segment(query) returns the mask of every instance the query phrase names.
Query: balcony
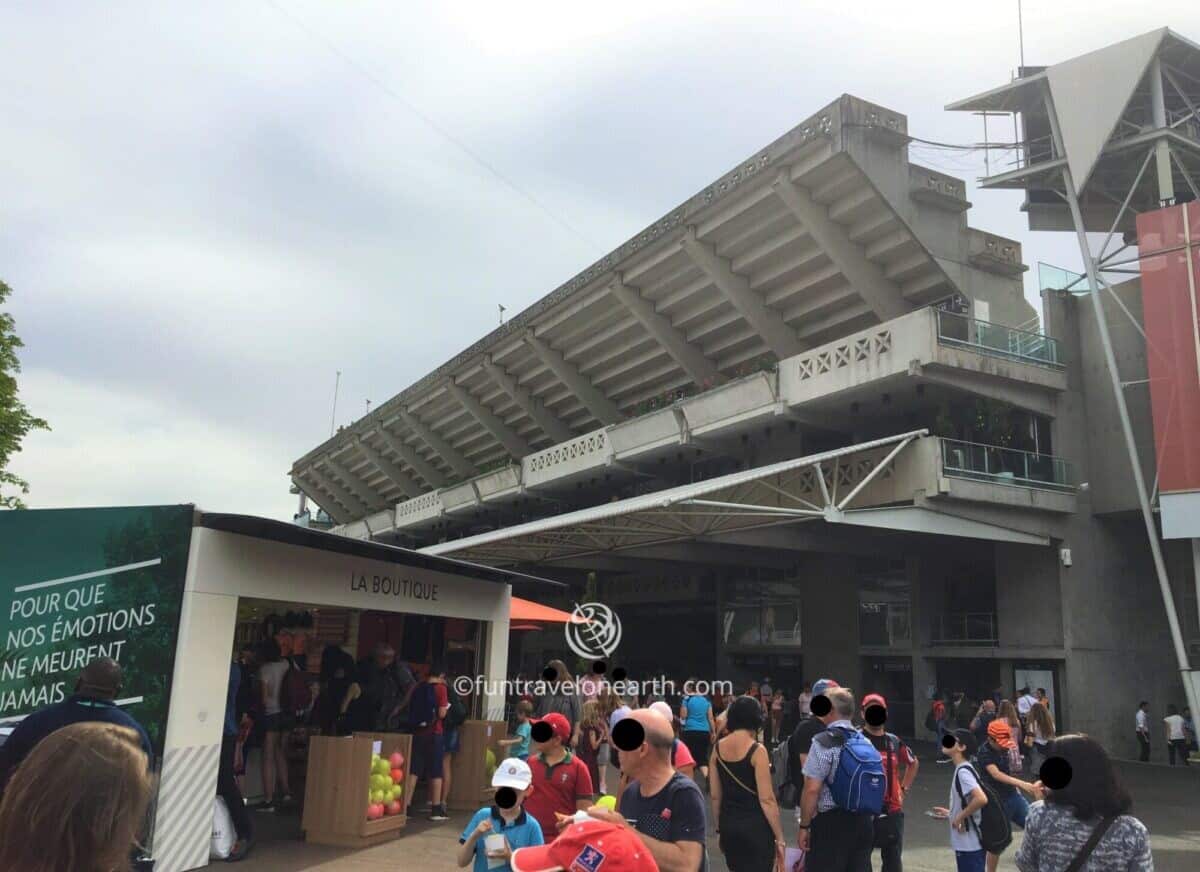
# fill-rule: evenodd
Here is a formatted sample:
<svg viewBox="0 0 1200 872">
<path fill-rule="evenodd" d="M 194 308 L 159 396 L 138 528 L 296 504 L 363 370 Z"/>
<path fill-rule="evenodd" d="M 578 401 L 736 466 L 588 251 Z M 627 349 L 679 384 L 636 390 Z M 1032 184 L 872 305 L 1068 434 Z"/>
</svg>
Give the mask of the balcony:
<svg viewBox="0 0 1200 872">
<path fill-rule="evenodd" d="M 998 644 L 998 638 L 996 616 L 995 612 L 956 612 L 935 616 L 933 620 L 931 639 L 931 644 L 937 646 L 994 646 Z"/>
<path fill-rule="evenodd" d="M 562 487 L 578 480 L 601 472 L 611 464 L 613 459 L 613 447 L 606 430 L 602 428 L 527 456 L 522 461 L 522 477 L 525 485 L 530 488 L 549 486 Z"/>
<path fill-rule="evenodd" d="M 942 472 L 945 476 L 971 479 L 996 484 L 1045 489 L 1070 493 L 1075 491 L 1075 479 L 1073 467 L 1068 461 L 1049 455 L 950 439 L 941 439 L 942 455 Z"/>
<path fill-rule="evenodd" d="M 780 361 L 778 390 L 781 399 L 799 412 L 836 413 L 855 401 L 871 401 L 893 389 L 902 390 L 916 380 L 998 399 L 1048 415 L 1054 415 L 1054 396 L 1068 387 L 1058 341 L 1041 334 L 996 325 L 926 307 Z"/>
<path fill-rule="evenodd" d="M 1058 340 L 1039 333 L 1007 327 L 941 310 L 935 310 L 937 318 L 937 333 L 939 344 L 965 347 L 983 354 L 1002 357 L 1043 366 L 1062 368 L 1063 364 Z"/>
</svg>

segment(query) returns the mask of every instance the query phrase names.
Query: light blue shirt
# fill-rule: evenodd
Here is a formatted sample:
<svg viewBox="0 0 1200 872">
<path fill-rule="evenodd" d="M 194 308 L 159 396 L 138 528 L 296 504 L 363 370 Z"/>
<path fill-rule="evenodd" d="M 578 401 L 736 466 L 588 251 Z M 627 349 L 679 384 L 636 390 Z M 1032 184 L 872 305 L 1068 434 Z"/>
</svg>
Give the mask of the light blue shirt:
<svg viewBox="0 0 1200 872">
<path fill-rule="evenodd" d="M 531 725 L 529 721 L 518 724 L 515 730 L 515 735 L 522 740 L 513 745 L 511 755 L 522 759 L 527 758 L 529 754 L 531 738 Z"/>
<path fill-rule="evenodd" d="M 460 844 L 464 844 L 480 823 L 490 817 L 492 822 L 491 834 L 499 834 L 505 837 L 511 850 L 515 851 L 520 848 L 544 845 L 544 839 L 541 827 L 537 821 L 523 810 L 512 823 L 507 823 L 501 816 L 498 807 L 492 806 L 482 808 L 474 814 L 460 837 Z M 489 872 L 489 864 L 486 852 L 486 834 L 476 841 L 474 853 L 473 872 Z M 490 872 L 512 872 L 512 866 L 506 862 L 499 866 L 491 867 Z"/>
<path fill-rule="evenodd" d="M 709 732 L 710 728 L 708 714 L 712 707 L 711 702 L 703 695 L 691 695 L 684 700 L 684 706 L 686 710 L 686 716 L 682 729 L 686 731 L 696 731 Z"/>
</svg>

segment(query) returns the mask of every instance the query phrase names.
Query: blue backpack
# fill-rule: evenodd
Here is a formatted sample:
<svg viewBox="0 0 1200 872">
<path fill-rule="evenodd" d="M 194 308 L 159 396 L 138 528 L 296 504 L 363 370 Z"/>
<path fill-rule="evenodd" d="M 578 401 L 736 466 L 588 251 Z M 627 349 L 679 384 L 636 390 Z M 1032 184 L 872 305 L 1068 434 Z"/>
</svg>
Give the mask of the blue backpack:
<svg viewBox="0 0 1200 872">
<path fill-rule="evenodd" d="M 825 734 L 819 734 L 815 741 L 821 740 L 823 745 L 841 748 L 837 764 L 828 783 L 832 797 L 838 808 L 854 813 L 878 815 L 882 813 L 886 783 L 881 754 L 861 732 L 840 727 L 829 729 Z"/>
</svg>

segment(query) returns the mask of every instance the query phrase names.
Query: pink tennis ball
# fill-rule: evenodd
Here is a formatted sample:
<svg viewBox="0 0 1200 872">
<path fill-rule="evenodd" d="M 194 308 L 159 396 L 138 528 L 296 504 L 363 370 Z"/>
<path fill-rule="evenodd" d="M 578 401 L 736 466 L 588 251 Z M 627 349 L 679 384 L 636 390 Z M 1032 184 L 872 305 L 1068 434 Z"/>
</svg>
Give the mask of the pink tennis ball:
<svg viewBox="0 0 1200 872">
<path fill-rule="evenodd" d="M 385 808 L 382 803 L 372 803 L 367 810 L 367 816 L 369 820 L 376 820 L 381 818 L 384 816 Z"/>
<path fill-rule="evenodd" d="M 401 811 L 401 805 L 399 801 L 394 800 L 388 804 L 385 809 L 385 814 L 389 816 L 398 815 Z"/>
<path fill-rule="evenodd" d="M 390 755 L 389 760 L 390 768 L 394 770 L 402 767 L 404 763 L 404 756 L 398 750 Z"/>
</svg>

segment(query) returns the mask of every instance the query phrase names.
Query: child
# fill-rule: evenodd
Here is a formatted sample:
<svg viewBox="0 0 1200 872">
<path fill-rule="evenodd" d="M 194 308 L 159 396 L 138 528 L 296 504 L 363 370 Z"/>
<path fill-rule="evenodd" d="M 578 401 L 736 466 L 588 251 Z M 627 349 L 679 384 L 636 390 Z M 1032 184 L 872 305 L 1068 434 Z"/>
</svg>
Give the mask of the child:
<svg viewBox="0 0 1200 872">
<path fill-rule="evenodd" d="M 781 732 L 785 702 L 783 690 L 775 690 L 770 705 L 770 715 L 772 743 L 777 745 L 781 740 L 782 736 Z"/>
<path fill-rule="evenodd" d="M 934 811 L 948 815 L 951 828 L 950 843 L 955 852 L 958 872 L 985 872 L 986 856 L 980 840 L 978 811 L 987 804 L 988 799 L 969 764 L 969 758 L 977 749 L 977 741 L 972 733 L 965 729 L 955 729 L 944 736 L 942 742 L 942 753 L 954 763 L 955 768 L 950 789 L 950 808 L 935 808 Z M 964 808 L 962 801 L 964 795 L 968 801 Z"/>
<path fill-rule="evenodd" d="M 541 826 L 523 810 L 523 803 L 530 790 L 533 775 L 527 763 L 516 758 L 509 758 L 500 763 L 492 777 L 492 785 L 496 790 L 494 806 L 482 808 L 476 812 L 462 833 L 457 859 L 458 867 L 465 867 L 473 861 L 473 872 L 513 872 L 509 861 L 513 852 L 519 848 L 541 846 L 544 842 Z"/>
<path fill-rule="evenodd" d="M 591 777 L 594 790 L 601 783 L 598 762 L 599 747 L 604 737 L 603 725 L 600 716 L 600 709 L 597 701 L 589 700 L 583 704 L 579 728 L 580 736 L 576 749 L 577 756 L 584 762 Z"/>
<path fill-rule="evenodd" d="M 498 744 L 501 748 L 507 750 L 511 748 L 511 756 L 523 761 L 527 760 L 529 754 L 531 725 L 530 720 L 533 710 L 532 704 L 528 701 L 523 699 L 516 706 L 517 725 L 514 738 L 500 740 Z"/>
<path fill-rule="evenodd" d="M 552 712 L 531 723 L 531 739 L 536 753 L 530 757 L 528 763 L 533 775 L 533 789 L 528 798 L 527 813 L 537 820 L 547 841 L 553 840 L 558 834 L 556 815 L 572 815 L 578 810 L 586 810 L 591 806 L 594 793 L 590 775 L 586 766 L 567 746 L 572 734 L 570 722 L 560 713 Z"/>
</svg>

